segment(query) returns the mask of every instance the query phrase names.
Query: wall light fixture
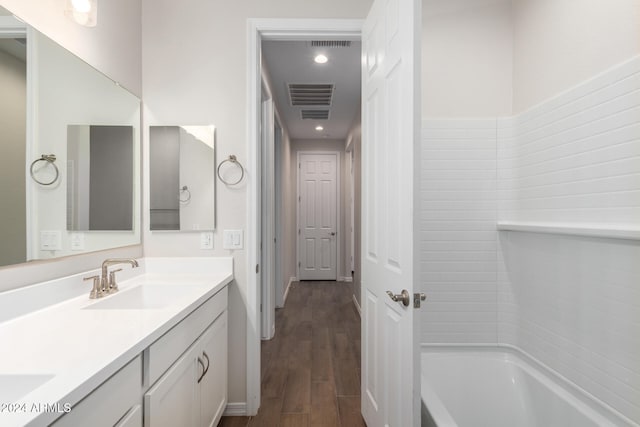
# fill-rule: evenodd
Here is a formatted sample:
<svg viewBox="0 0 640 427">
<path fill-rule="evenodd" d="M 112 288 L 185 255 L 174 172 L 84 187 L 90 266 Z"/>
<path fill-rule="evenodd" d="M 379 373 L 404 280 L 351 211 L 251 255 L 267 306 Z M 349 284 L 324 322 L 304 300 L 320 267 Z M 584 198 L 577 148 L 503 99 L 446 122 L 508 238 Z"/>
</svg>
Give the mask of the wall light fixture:
<svg viewBox="0 0 640 427">
<path fill-rule="evenodd" d="M 81 25 L 88 27 L 95 27 L 97 24 L 97 0 L 65 0 L 65 15 Z"/>
</svg>

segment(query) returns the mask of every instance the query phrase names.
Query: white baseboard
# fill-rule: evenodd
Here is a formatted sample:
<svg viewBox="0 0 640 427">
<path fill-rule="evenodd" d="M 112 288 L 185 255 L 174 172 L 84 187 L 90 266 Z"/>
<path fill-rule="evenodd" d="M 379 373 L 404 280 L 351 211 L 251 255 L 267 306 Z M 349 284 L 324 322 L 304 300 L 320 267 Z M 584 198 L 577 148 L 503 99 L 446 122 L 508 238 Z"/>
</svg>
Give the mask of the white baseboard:
<svg viewBox="0 0 640 427">
<path fill-rule="evenodd" d="M 286 287 L 283 298 L 283 307 L 285 306 L 288 294 L 292 283 L 296 281 L 298 281 L 296 277 L 290 277 L 289 281 Z"/>
<path fill-rule="evenodd" d="M 222 416 L 247 416 L 247 407 L 246 402 L 232 402 L 227 404 L 224 412 Z"/>
<path fill-rule="evenodd" d="M 348 277 L 344 276 L 346 277 L 340 277 L 339 276 L 338 281 L 345 282 L 351 282 L 353 281 L 352 277 Z"/>
<path fill-rule="evenodd" d="M 354 293 L 352 296 L 353 302 L 356 308 L 358 313 L 360 316 L 361 318 L 361 309 L 360 305 L 357 300 Z"/>
</svg>

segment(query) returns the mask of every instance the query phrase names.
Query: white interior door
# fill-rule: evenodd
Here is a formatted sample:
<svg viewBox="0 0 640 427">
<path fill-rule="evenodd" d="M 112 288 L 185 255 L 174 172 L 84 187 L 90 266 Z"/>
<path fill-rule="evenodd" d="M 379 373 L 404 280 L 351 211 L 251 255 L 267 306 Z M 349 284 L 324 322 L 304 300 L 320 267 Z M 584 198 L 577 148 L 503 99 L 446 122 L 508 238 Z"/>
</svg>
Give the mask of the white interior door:
<svg viewBox="0 0 640 427">
<path fill-rule="evenodd" d="M 337 280 L 337 240 L 338 178 L 338 153 L 317 154 L 305 153 L 300 153 L 298 158 L 299 190 L 298 216 L 299 226 L 298 251 L 298 280 Z"/>
<path fill-rule="evenodd" d="M 362 135 L 363 164 L 362 208 L 362 412 L 368 427 L 386 426 L 403 427 L 420 425 L 419 397 L 420 381 L 417 329 L 413 306 L 414 280 L 414 187 L 415 175 L 414 160 L 420 157 L 413 154 L 419 145 L 419 105 L 420 99 L 418 50 L 421 11 L 419 0 L 375 0 L 363 28 L 362 94 L 363 98 Z M 392 300 L 387 291 L 399 296 L 403 290 L 408 294 L 408 305 Z"/>
</svg>

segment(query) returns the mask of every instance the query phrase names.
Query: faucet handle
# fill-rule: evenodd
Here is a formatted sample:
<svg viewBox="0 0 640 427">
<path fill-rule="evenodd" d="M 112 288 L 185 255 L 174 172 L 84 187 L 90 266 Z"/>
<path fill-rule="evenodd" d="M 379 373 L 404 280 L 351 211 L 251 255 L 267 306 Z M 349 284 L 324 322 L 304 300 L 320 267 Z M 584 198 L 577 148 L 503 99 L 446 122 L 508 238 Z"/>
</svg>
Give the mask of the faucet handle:
<svg viewBox="0 0 640 427">
<path fill-rule="evenodd" d="M 116 273 L 123 270 L 120 268 L 116 269 L 109 272 L 108 291 L 110 293 L 114 293 L 118 291 L 118 287 L 117 285 L 115 272 Z"/>
<path fill-rule="evenodd" d="M 84 276 L 83 281 L 93 280 L 93 286 L 89 296 L 91 300 L 92 299 L 101 298 L 103 295 L 100 282 L 100 276 L 98 275 L 94 275 L 96 276 L 85 277 Z"/>
</svg>

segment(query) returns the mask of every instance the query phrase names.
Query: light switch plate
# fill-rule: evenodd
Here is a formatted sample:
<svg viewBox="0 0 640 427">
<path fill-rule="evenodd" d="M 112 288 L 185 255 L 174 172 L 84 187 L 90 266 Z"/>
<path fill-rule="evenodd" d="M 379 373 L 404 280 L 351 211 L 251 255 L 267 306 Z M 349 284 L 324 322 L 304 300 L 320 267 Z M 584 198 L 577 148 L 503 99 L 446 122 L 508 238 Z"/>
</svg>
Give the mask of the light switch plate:
<svg viewBox="0 0 640 427">
<path fill-rule="evenodd" d="M 83 233 L 71 233 L 70 239 L 71 245 L 71 250 L 84 250 L 85 248 L 85 234 Z"/>
<path fill-rule="evenodd" d="M 62 250 L 62 245 L 61 230 L 40 230 L 40 250 Z"/>
<path fill-rule="evenodd" d="M 243 249 L 243 230 L 223 230 L 223 249 Z"/>
<path fill-rule="evenodd" d="M 204 232 L 200 233 L 200 248 L 203 249 L 213 249 L 213 232 Z"/>
</svg>

